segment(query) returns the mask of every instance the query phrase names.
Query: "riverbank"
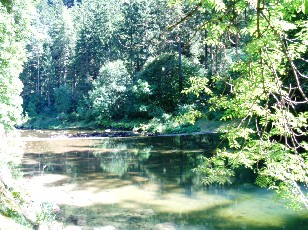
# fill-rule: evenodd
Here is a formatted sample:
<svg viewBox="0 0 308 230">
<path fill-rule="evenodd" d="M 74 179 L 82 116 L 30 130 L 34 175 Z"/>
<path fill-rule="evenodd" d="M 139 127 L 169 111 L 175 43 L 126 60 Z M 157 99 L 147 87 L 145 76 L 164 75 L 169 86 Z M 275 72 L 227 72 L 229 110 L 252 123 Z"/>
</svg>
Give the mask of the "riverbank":
<svg viewBox="0 0 308 230">
<path fill-rule="evenodd" d="M 224 128 L 230 124 L 230 122 L 224 122 L 216 120 L 199 119 L 193 124 L 190 123 L 182 124 L 168 122 L 157 119 L 148 120 L 140 119 L 130 120 L 126 119 L 114 121 L 107 121 L 104 123 L 97 124 L 93 122 L 79 121 L 71 121 L 66 119 L 62 119 L 58 117 L 47 117 L 43 116 L 35 119 L 30 119 L 19 127 L 17 129 L 30 130 L 79 130 L 83 131 L 68 137 L 118 137 L 141 136 L 175 135 L 202 134 L 221 132 Z M 90 131 L 92 132 L 85 132 Z"/>
</svg>

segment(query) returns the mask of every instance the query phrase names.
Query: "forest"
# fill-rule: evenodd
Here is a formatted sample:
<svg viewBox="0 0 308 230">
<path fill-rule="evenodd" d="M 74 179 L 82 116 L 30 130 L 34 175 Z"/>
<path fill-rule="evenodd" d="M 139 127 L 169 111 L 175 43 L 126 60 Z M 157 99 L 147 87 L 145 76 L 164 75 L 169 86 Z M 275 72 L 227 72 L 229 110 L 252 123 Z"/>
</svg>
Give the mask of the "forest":
<svg viewBox="0 0 308 230">
<path fill-rule="evenodd" d="M 207 47 L 203 42 L 206 35 L 202 32 L 196 34 L 194 30 L 202 20 L 195 14 L 178 28 L 172 30 L 171 26 L 178 21 L 194 7 L 192 6 L 178 5 L 174 7 L 169 6 L 167 1 L 120 1 L 116 3 L 112 1 L 86 1 L 82 3 L 63 3 L 59 1 L 48 2 L 44 1 L 37 5 L 37 16 L 32 26 L 33 36 L 27 45 L 28 59 L 20 76 L 24 86 L 22 96 L 24 101 L 23 110 L 29 119 L 29 127 L 55 127 L 60 126 L 64 123 L 80 122 L 82 126 L 89 125 L 108 128 L 113 121 L 121 122 L 126 129 L 125 124 L 131 121 L 129 128 L 139 121 L 148 121 L 154 118 L 164 123 L 167 117 L 187 113 L 193 115 L 198 113 L 199 103 L 195 103 L 195 96 L 185 96 L 180 92 L 191 85 L 190 78 L 198 76 L 205 77 L 209 65 L 212 76 L 219 70 L 223 71 L 223 49 L 215 46 Z M 155 132 L 164 130 L 151 130 Z"/>
<path fill-rule="evenodd" d="M 199 120 L 223 124 L 219 130 L 223 139 L 228 141 L 228 148 L 219 148 L 212 157 L 203 159 L 203 163 L 196 169 L 204 173 L 204 184 L 227 183 L 234 170 L 242 166 L 253 169 L 257 175 L 256 184 L 276 191 L 278 197 L 285 200 L 287 206 L 296 209 L 308 209 L 308 143 L 307 139 L 308 107 L 308 0 L 139 0 L 78 0 L 54 0 L 12 1 L 0 0 L 0 134 L 8 132 L 14 128 L 35 129 L 84 128 L 131 130 L 155 134 L 197 132 L 201 129 L 194 123 Z"/>
</svg>

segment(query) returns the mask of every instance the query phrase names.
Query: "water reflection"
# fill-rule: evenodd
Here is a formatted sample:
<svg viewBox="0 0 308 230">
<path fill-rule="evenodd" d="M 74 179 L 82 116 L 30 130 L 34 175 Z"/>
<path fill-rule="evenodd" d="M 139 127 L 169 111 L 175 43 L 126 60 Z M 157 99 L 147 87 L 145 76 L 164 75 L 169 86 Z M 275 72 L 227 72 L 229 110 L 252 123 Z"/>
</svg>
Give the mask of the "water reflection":
<svg viewBox="0 0 308 230">
<path fill-rule="evenodd" d="M 141 166 L 140 162 L 141 162 L 149 158 L 151 152 L 152 146 L 128 146 L 128 143 L 120 142 L 115 139 L 109 139 L 95 146 L 99 149 L 109 150 L 109 153 L 103 153 L 99 151 L 94 151 L 93 154 L 100 162 L 100 167 L 106 172 L 120 176 L 122 176 L 129 170 L 130 166 L 135 168 L 135 163 L 140 170 Z"/>
<path fill-rule="evenodd" d="M 294 213 L 273 202 L 271 193 L 256 187 L 250 183 L 251 176 L 246 176 L 242 171 L 241 182 L 227 187 L 220 186 L 204 187 L 201 183 L 201 176 L 191 172 L 199 163 L 198 155 L 210 155 L 219 141 L 218 136 L 206 135 L 193 136 L 130 138 L 109 139 L 101 140 L 79 139 L 55 139 L 40 141 L 27 141 L 23 169 L 33 185 L 37 184 L 45 187 L 44 195 L 36 188 L 39 197 L 43 195 L 61 205 L 63 212 L 63 218 L 67 225 L 77 225 L 82 229 L 93 229 L 97 227 L 111 225 L 119 229 L 193 229 L 225 229 L 229 230 L 238 229 L 306 229 L 308 213 Z"/>
</svg>

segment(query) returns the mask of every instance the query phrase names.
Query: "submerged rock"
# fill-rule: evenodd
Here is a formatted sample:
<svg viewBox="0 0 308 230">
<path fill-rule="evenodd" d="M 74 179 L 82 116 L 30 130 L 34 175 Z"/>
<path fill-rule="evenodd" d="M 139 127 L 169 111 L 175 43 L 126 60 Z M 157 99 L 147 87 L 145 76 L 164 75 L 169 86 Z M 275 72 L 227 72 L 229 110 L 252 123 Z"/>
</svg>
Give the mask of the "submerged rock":
<svg viewBox="0 0 308 230">
<path fill-rule="evenodd" d="M 79 217 L 77 221 L 77 225 L 82 226 L 86 226 L 87 225 L 87 221 L 85 217 Z"/>
<path fill-rule="evenodd" d="M 141 209 L 139 213 L 142 215 L 147 216 L 151 216 L 155 214 L 154 210 L 152 209 L 143 209 L 142 211 Z"/>
<path fill-rule="evenodd" d="M 73 224 L 81 226 L 86 226 L 87 222 L 86 220 L 86 216 L 75 216 L 71 215 L 67 218 L 67 222 L 73 223 Z"/>
</svg>

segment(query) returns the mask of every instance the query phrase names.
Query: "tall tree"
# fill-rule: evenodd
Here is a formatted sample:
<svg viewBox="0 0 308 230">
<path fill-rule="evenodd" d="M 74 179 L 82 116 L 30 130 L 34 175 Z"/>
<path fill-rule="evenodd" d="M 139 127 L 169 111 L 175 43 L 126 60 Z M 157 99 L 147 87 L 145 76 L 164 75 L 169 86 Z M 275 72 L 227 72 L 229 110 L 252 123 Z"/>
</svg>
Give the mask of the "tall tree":
<svg viewBox="0 0 308 230">
<path fill-rule="evenodd" d="M 34 106 L 36 107 L 36 112 L 40 112 L 45 108 L 51 108 L 54 101 L 54 90 L 62 85 L 68 85 L 73 88 L 74 70 L 72 67 L 71 61 L 74 56 L 76 37 L 75 27 L 73 23 L 71 10 L 64 6 L 60 0 L 50 1 L 43 0 L 37 4 L 35 18 L 32 25 L 33 31 L 28 47 L 28 56 L 29 58 L 24 71 L 21 77 L 24 83 L 25 87 L 23 94 L 25 101 L 25 107 L 27 111 Z"/>
<path fill-rule="evenodd" d="M 117 45 L 117 30 L 119 23 L 122 19 L 122 16 L 120 10 L 121 6 L 120 5 L 121 1 L 113 2 L 115 1 L 107 1 L 89 0 L 84 2 L 74 9 L 75 25 L 77 28 L 77 34 L 76 55 L 74 60 L 74 64 L 76 73 L 75 85 L 78 91 L 83 94 L 87 92 L 90 88 L 92 80 L 96 79 L 99 74 L 99 71 L 102 65 L 106 62 L 118 59 L 119 51 L 116 47 Z"/>
<path fill-rule="evenodd" d="M 22 87 L 22 83 L 19 79 L 19 75 L 22 70 L 23 63 L 26 59 L 26 54 L 25 49 L 26 41 L 29 25 L 31 10 L 31 2 L 15 1 L 9 4 L 5 1 L 5 5 L 0 1 L 0 81 L 0 131 L 11 129 L 20 120 L 22 109 L 21 107 L 22 103 L 21 93 Z"/>
<path fill-rule="evenodd" d="M 123 52 L 123 57 L 127 62 L 128 70 L 133 75 L 140 71 L 146 62 L 150 58 L 156 57 L 166 50 L 165 48 L 166 38 L 169 33 L 167 30 L 168 20 L 174 19 L 175 13 L 168 6 L 166 0 L 161 0 L 157 1 L 151 0 L 131 0 L 127 1 L 123 1 L 122 11 L 123 13 L 124 19 L 121 24 L 119 38 L 122 54 Z"/>
</svg>

